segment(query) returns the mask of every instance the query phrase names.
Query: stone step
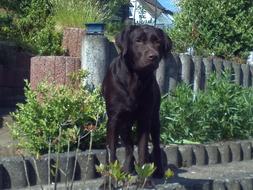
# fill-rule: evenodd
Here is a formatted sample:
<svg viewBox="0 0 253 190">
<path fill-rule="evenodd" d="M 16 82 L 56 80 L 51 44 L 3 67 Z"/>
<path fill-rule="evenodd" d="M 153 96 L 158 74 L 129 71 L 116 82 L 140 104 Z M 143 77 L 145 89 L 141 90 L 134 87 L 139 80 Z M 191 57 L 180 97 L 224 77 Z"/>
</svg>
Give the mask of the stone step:
<svg viewBox="0 0 253 190">
<path fill-rule="evenodd" d="M 214 190 L 218 189 L 223 190 L 252 190 L 253 174 L 253 160 L 244 161 L 201 166 L 181 167 L 182 168 L 171 167 L 175 174 L 175 176 L 167 181 L 161 180 L 154 180 L 157 189 L 172 189 L 179 190 L 177 189 L 208 190 Z M 48 155 L 45 155 L 39 158 L 36 162 L 38 166 L 35 167 L 33 158 L 27 157 L 25 158 L 26 168 L 27 166 L 28 175 L 26 175 L 26 171 L 24 167 L 24 160 L 20 157 L 0 157 L 0 188 L 27 188 L 28 184 L 25 177 L 28 176 L 32 188 L 36 189 L 40 183 L 44 186 L 47 184 L 48 176 Z M 89 151 L 80 152 L 77 157 L 77 167 L 75 171 L 75 179 L 76 189 L 95 189 L 99 186 L 92 185 L 91 186 L 87 185 L 95 180 L 97 185 L 101 184 L 101 179 L 95 169 L 95 164 L 99 164 L 99 157 L 105 153 L 101 152 L 93 152 L 89 157 Z M 60 154 L 60 163 L 61 171 L 68 172 L 70 177 L 73 175 L 75 162 L 75 153 L 71 151 L 68 155 L 67 153 Z M 66 177 L 63 173 L 60 173 L 58 182 L 64 184 Z M 56 155 L 51 153 L 50 162 L 55 163 Z M 38 180 L 35 173 L 37 167 L 38 169 L 40 177 L 40 182 Z M 93 180 L 84 184 L 84 188 L 82 182 L 87 180 Z M 6 182 L 1 184 L 1 179 Z M 68 164 L 69 170 L 65 169 Z M 9 176 L 7 182 L 6 176 Z"/>
<path fill-rule="evenodd" d="M 250 161 L 236 162 L 225 164 L 221 164 L 209 166 L 195 166 L 188 168 L 182 168 L 175 171 L 175 177 L 171 178 L 167 181 L 163 180 L 158 180 L 152 179 L 153 185 L 154 183 L 154 188 L 150 188 L 148 189 L 167 190 L 253 190 L 253 162 L 251 159 Z M 73 188 L 75 190 L 79 190 L 83 189 L 88 190 L 97 190 L 99 186 L 104 182 L 102 178 L 97 179 L 89 180 L 80 182 L 80 181 L 74 183 Z M 66 189 L 66 185 L 61 183 L 57 185 L 57 190 Z M 39 186 L 34 186 L 30 189 L 37 190 L 42 188 Z M 43 189 L 49 189 L 53 187 L 53 185 L 49 186 L 44 186 Z M 128 190 L 133 190 L 137 187 L 131 186 Z M 25 190 L 29 188 L 24 188 Z"/>
</svg>

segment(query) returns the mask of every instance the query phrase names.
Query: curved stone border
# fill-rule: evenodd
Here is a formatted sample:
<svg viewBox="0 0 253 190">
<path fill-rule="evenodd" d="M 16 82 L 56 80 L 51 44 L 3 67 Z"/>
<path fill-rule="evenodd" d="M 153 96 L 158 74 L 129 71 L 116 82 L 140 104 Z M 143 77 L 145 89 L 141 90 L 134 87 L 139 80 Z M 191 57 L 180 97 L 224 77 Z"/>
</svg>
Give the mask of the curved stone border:
<svg viewBox="0 0 253 190">
<path fill-rule="evenodd" d="M 52 173 L 55 168 L 56 163 L 57 159 L 57 154 L 51 154 L 51 156 L 45 155 L 40 158 L 35 160 L 34 158 L 28 157 L 23 159 L 22 157 L 12 157 L 0 158 L 0 189 L 9 189 L 26 188 L 30 183 L 30 186 L 51 184 L 53 182 L 62 183 L 71 182 L 72 178 L 76 181 L 81 180 L 86 180 L 93 179 L 99 177 L 99 175 L 95 169 L 95 165 L 99 164 L 96 155 L 93 153 L 89 155 L 88 152 L 81 152 L 76 155 L 74 152 L 59 154 L 59 167 L 60 169 L 56 178 Z"/>
<path fill-rule="evenodd" d="M 54 177 L 50 171 L 54 169 L 57 158 L 57 154 L 51 154 L 51 156 L 45 155 L 36 160 L 30 157 L 25 158 L 17 157 L 12 157 L 0 158 L 0 189 L 12 188 L 25 188 L 30 184 L 31 186 L 40 185 L 45 185 L 56 181 L 59 183 L 65 183 L 67 179 L 70 182 L 72 178 L 76 181 L 92 179 L 99 177 L 99 175 L 95 169 L 95 165 L 101 163 L 105 163 L 105 150 L 92 150 L 90 156 L 87 151 L 78 153 L 76 158 L 75 152 L 65 153 L 59 154 L 59 159 L 60 171 L 57 177 Z M 253 140 L 244 141 L 228 142 L 204 145 L 172 145 L 164 147 L 165 159 L 168 165 L 173 165 L 177 167 L 189 167 L 193 165 L 203 165 L 225 163 L 236 161 L 240 161 L 253 159 Z M 117 157 L 122 164 L 124 160 L 124 148 L 117 148 Z"/>
<path fill-rule="evenodd" d="M 253 140 L 246 140 L 244 141 L 228 142 L 211 144 L 203 145 L 181 145 L 175 146 L 177 145 L 165 146 L 164 150 L 168 159 L 168 164 L 174 165 L 178 167 L 188 167 L 194 165 L 204 165 L 213 164 L 228 163 L 234 161 L 238 161 L 249 160 L 253 159 Z"/>
</svg>

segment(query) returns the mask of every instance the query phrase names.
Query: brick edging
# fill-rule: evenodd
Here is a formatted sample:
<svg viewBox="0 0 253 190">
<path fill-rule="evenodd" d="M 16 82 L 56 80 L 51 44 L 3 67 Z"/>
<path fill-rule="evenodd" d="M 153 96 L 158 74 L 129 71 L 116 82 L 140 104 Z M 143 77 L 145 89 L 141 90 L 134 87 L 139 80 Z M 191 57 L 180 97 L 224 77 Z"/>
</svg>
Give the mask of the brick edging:
<svg viewBox="0 0 253 190">
<path fill-rule="evenodd" d="M 238 161 L 249 160 L 253 158 L 252 151 L 253 153 L 253 140 L 247 140 L 243 141 L 225 142 L 220 144 L 196 145 L 172 145 L 164 147 L 164 154 L 167 164 L 176 166 L 177 167 L 188 167 L 194 165 L 198 165 L 217 164 Z M 52 175 L 48 178 L 48 155 L 44 155 L 39 159 L 35 160 L 30 157 L 24 159 L 21 157 L 6 157 L 0 158 L 0 189 L 11 188 L 24 188 L 28 186 L 26 175 L 29 179 L 29 182 L 31 186 L 43 184 L 44 185 L 48 184 L 48 180 L 49 178 L 51 183 L 54 180 Z M 89 163 L 87 166 L 88 158 L 88 151 L 77 153 L 76 169 L 74 177 L 74 181 L 94 179 L 100 176 L 95 169 L 95 164 L 104 163 L 105 159 L 105 150 L 92 150 L 89 158 Z M 62 170 L 66 172 L 66 166 L 68 161 L 68 176 L 70 180 L 73 174 L 73 170 L 75 163 L 75 152 L 59 154 L 59 160 Z M 120 147 L 117 151 L 117 155 L 120 162 L 123 162 L 124 156 L 124 149 Z M 50 171 L 54 166 L 57 155 L 55 154 L 51 154 L 50 159 Z M 65 182 L 66 177 L 60 172 L 57 180 L 60 184 Z M 36 174 L 37 168 L 39 173 L 40 181 Z"/>
</svg>

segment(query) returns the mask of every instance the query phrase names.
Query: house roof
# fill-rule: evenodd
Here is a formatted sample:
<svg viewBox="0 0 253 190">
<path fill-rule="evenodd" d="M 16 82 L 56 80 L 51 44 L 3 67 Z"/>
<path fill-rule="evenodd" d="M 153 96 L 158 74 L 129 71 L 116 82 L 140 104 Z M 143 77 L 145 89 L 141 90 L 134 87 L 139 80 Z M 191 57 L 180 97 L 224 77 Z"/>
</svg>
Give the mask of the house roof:
<svg viewBox="0 0 253 190">
<path fill-rule="evenodd" d="M 145 2 L 150 4 L 154 6 L 158 6 L 156 7 L 161 10 L 166 10 L 165 7 L 164 7 L 160 4 L 158 0 L 157 1 L 156 3 L 156 0 L 144 0 Z"/>
<path fill-rule="evenodd" d="M 156 10 L 157 12 L 157 14 L 160 15 L 162 13 L 173 15 L 174 13 L 179 11 L 179 8 L 173 0 L 137 0 L 138 2 L 142 4 L 149 13 L 154 16 Z M 157 7 L 157 11 L 156 9 Z"/>
<path fill-rule="evenodd" d="M 175 0 L 158 0 L 161 5 L 166 9 L 172 11 L 174 13 L 179 11 L 179 8 L 175 2 Z"/>
<path fill-rule="evenodd" d="M 160 4 L 158 0 L 157 1 L 155 0 L 138 0 L 139 3 L 142 4 L 142 5 L 149 13 L 152 17 L 155 17 L 155 15 L 161 15 L 163 13 L 173 15 L 173 12 L 169 10 L 168 10 Z"/>
<path fill-rule="evenodd" d="M 169 14 L 173 15 L 172 14 L 179 11 L 179 9 L 175 2 L 172 1 L 174 0 L 142 0 L 145 2 L 155 7 L 156 5 L 158 9 L 162 10 L 162 12 Z"/>
</svg>

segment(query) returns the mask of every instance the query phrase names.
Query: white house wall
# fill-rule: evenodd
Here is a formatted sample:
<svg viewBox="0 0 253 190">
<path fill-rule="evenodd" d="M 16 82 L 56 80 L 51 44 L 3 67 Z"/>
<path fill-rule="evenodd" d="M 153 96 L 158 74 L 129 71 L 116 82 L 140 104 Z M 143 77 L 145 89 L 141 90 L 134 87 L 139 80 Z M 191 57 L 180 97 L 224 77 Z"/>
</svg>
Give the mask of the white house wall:
<svg viewBox="0 0 253 190">
<path fill-rule="evenodd" d="M 154 25 L 154 20 L 155 20 L 146 10 L 143 18 L 140 17 L 141 13 L 139 6 L 140 7 L 142 8 L 142 5 L 136 0 L 130 0 L 130 1 L 133 6 L 133 7 L 130 8 L 131 14 L 130 19 L 133 19 L 134 23 L 145 24 L 149 24 Z M 172 16 L 162 13 L 157 19 L 157 26 L 163 28 L 167 28 L 172 26 L 174 20 Z"/>
<path fill-rule="evenodd" d="M 138 1 L 136 0 L 130 0 L 130 1 L 134 7 L 130 8 L 132 9 L 130 10 L 132 15 L 129 17 L 134 20 L 136 24 L 137 23 L 146 24 L 151 22 L 152 23 L 154 22 L 154 18 L 152 18 L 152 17 L 146 10 L 145 13 L 143 16 L 145 17 L 143 18 L 144 19 L 140 18 L 141 13 L 139 7 L 142 7 Z"/>
</svg>

